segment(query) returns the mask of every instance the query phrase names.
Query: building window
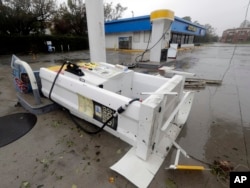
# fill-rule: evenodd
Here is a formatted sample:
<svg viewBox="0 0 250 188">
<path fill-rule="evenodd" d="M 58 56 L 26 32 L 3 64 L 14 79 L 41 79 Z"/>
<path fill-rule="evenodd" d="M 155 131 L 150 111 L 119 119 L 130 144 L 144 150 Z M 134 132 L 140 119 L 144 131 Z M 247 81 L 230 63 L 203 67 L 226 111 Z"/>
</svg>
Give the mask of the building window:
<svg viewBox="0 0 250 188">
<path fill-rule="evenodd" d="M 245 31 L 239 31 L 239 35 L 245 35 Z"/>
<path fill-rule="evenodd" d="M 181 38 L 181 44 L 184 44 L 185 42 L 185 35 L 182 35 Z"/>
<path fill-rule="evenodd" d="M 171 43 L 177 43 L 177 34 L 172 34 L 172 38 Z"/>
<path fill-rule="evenodd" d="M 187 44 L 188 44 L 189 36 L 190 35 L 186 35 L 185 38 L 185 39 L 184 43 Z"/>
<path fill-rule="evenodd" d="M 177 42 L 180 47 L 181 44 L 181 40 L 182 36 L 181 35 L 177 35 Z"/>
<path fill-rule="evenodd" d="M 192 44 L 194 40 L 194 36 L 192 35 L 186 35 L 182 34 L 172 33 L 172 37 L 170 42 L 173 43 L 178 43 L 179 47 L 181 44 Z"/>
<path fill-rule="evenodd" d="M 194 40 L 194 36 L 189 36 L 189 38 L 188 43 L 191 44 L 192 44 Z"/>
</svg>

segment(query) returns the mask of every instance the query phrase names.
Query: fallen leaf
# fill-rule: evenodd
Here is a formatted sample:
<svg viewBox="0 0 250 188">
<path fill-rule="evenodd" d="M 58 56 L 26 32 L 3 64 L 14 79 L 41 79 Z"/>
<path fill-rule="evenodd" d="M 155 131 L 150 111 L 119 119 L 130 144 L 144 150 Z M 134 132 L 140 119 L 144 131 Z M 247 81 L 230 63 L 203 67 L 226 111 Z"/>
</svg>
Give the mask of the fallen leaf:
<svg viewBox="0 0 250 188">
<path fill-rule="evenodd" d="M 114 177 L 109 177 L 109 181 L 110 183 L 114 183 L 115 179 Z"/>
<path fill-rule="evenodd" d="M 168 178 L 166 181 L 166 184 L 167 188 L 177 188 L 177 186 L 175 182 L 171 179 Z"/>
<path fill-rule="evenodd" d="M 30 188 L 30 183 L 27 181 L 23 181 L 21 184 L 20 188 Z"/>
</svg>

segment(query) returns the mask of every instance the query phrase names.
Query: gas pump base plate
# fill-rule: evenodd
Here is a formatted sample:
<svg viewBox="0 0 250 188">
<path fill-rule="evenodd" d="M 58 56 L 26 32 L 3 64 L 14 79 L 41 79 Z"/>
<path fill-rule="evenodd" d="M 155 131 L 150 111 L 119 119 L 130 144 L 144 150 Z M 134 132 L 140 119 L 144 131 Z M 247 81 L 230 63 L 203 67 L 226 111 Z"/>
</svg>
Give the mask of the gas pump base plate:
<svg viewBox="0 0 250 188">
<path fill-rule="evenodd" d="M 38 104 L 40 105 L 35 104 L 34 98 L 32 94 L 27 94 L 17 93 L 18 102 L 19 102 L 22 107 L 29 111 L 29 112 L 37 115 L 50 112 L 59 108 L 59 105 L 46 98 L 41 98 L 41 104 Z"/>
<path fill-rule="evenodd" d="M 164 160 L 165 159 L 155 154 L 150 155 L 148 159 L 149 160 L 143 160 L 136 156 L 136 149 L 133 147 L 116 163 L 112 166 L 110 168 L 115 171 L 122 175 L 132 182 L 136 186 L 141 188 L 148 187 L 148 186 L 154 177 Z"/>
</svg>

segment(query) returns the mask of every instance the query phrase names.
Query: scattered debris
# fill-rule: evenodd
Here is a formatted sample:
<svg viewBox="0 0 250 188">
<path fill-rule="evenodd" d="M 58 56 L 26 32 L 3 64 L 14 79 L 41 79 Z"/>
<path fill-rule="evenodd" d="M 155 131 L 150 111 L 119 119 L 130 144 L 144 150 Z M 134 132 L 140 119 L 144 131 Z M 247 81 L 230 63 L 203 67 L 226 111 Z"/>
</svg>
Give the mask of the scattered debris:
<svg viewBox="0 0 250 188">
<path fill-rule="evenodd" d="M 122 152 L 121 148 L 120 150 L 119 148 L 116 152 L 117 154 L 121 154 Z"/>
<path fill-rule="evenodd" d="M 229 161 L 221 160 L 215 160 L 213 164 L 213 166 L 211 166 L 212 172 L 213 174 L 217 175 L 217 177 L 224 181 L 227 181 L 229 179 L 229 175 L 230 171 L 232 171 L 234 168 L 230 163 Z"/>
<path fill-rule="evenodd" d="M 178 71 L 174 70 L 175 68 L 176 67 L 172 67 L 164 66 L 160 68 L 159 69 L 158 71 L 161 76 L 166 77 L 171 77 L 175 75 L 175 74 L 180 75 L 182 75 L 186 77 L 185 82 L 185 88 L 205 88 L 206 84 L 213 84 L 220 85 L 222 82 L 222 80 L 214 80 L 208 79 L 194 78 L 195 74 L 186 72 Z"/>
<path fill-rule="evenodd" d="M 101 154 L 100 153 L 102 152 L 98 151 L 96 153 L 97 156 Z"/>
<path fill-rule="evenodd" d="M 222 81 L 220 80 L 212 80 L 208 79 L 192 78 L 186 78 L 185 84 L 185 88 L 205 88 L 206 84 L 212 84 L 221 85 Z"/>
<path fill-rule="evenodd" d="M 207 84 L 213 84 L 220 85 L 222 82 L 222 80 L 216 80 L 208 79 L 194 78 L 186 78 L 186 81 L 191 82 L 197 82 L 202 81 L 206 83 Z"/>
<path fill-rule="evenodd" d="M 56 128 L 59 127 L 62 122 L 58 120 L 52 120 L 52 125 L 51 126 Z"/>
<path fill-rule="evenodd" d="M 27 181 L 22 181 L 22 184 L 21 182 L 20 188 L 30 188 L 31 186 L 29 182 Z"/>
<path fill-rule="evenodd" d="M 115 182 L 115 178 L 113 177 L 109 177 L 109 181 L 110 183 L 114 183 Z"/>
<path fill-rule="evenodd" d="M 45 158 L 41 159 L 36 158 L 36 162 L 38 162 L 43 165 L 43 171 L 47 171 L 45 170 L 49 169 L 49 165 L 53 163 L 55 161 L 53 160 L 49 160 Z"/>
<path fill-rule="evenodd" d="M 192 81 L 190 81 L 187 79 L 186 78 L 185 85 L 184 84 L 185 88 L 198 88 L 200 89 L 203 88 L 201 89 L 205 88 L 206 84 L 206 82 L 202 80 Z"/>
<path fill-rule="evenodd" d="M 228 173 L 233 170 L 234 167 L 231 165 L 229 161 L 224 161 L 226 160 L 219 161 L 215 160 L 214 163 L 215 166 L 219 168 L 225 172 L 229 172 Z"/>
<path fill-rule="evenodd" d="M 56 178 L 58 180 L 62 180 L 63 178 L 63 176 L 61 175 L 57 175 Z"/>
<path fill-rule="evenodd" d="M 166 187 L 169 188 L 177 188 L 177 186 L 175 182 L 171 179 L 169 178 L 167 178 L 166 183 Z"/>
<path fill-rule="evenodd" d="M 72 141 L 70 140 L 69 139 L 66 143 L 68 147 L 71 147 L 75 145 L 76 144 Z"/>
</svg>

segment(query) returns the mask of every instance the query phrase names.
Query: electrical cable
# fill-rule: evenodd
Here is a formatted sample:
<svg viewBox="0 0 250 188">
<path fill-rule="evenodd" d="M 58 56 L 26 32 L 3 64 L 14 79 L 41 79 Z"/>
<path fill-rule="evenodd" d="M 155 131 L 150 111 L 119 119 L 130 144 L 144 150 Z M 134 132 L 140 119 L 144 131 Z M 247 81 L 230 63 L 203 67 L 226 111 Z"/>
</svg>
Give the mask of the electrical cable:
<svg viewBox="0 0 250 188">
<path fill-rule="evenodd" d="M 150 60 L 144 60 L 144 61 L 142 60 L 144 55 L 145 55 L 146 52 L 152 49 L 163 39 L 165 35 L 171 27 L 172 24 L 172 22 L 162 35 L 159 39 L 153 46 L 148 49 L 150 40 L 151 38 L 152 32 L 150 32 L 149 40 L 148 40 L 146 49 L 141 53 L 143 54 L 141 54 L 135 58 L 136 63 L 141 62 L 146 62 Z M 140 56 L 141 58 L 139 61 L 137 60 Z"/>
<path fill-rule="evenodd" d="M 195 160 L 210 167 L 213 166 L 212 164 L 197 158 L 193 156 L 188 154 L 188 156 L 194 160 Z"/>
<path fill-rule="evenodd" d="M 147 44 L 147 46 L 143 53 L 136 57 L 135 60 L 137 62 L 142 62 L 144 61 L 142 60 L 144 56 L 144 55 L 148 50 L 149 52 L 148 46 L 149 48 L 149 43 L 151 39 L 152 32 L 150 32 L 150 34 Z M 139 61 L 137 60 L 140 56 L 141 58 Z M 144 62 L 146 62 L 150 60 L 145 60 Z"/>
<path fill-rule="evenodd" d="M 95 131 L 90 131 L 84 128 L 78 123 L 70 112 L 69 113 L 69 114 L 71 118 L 72 122 L 73 121 L 77 128 L 88 134 L 93 135 L 91 134 L 96 134 L 102 131 L 112 119 L 116 117 L 115 115 L 114 117 L 114 114 L 100 127 Z"/>
</svg>

